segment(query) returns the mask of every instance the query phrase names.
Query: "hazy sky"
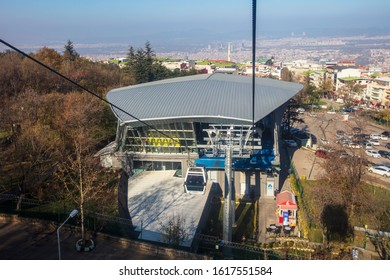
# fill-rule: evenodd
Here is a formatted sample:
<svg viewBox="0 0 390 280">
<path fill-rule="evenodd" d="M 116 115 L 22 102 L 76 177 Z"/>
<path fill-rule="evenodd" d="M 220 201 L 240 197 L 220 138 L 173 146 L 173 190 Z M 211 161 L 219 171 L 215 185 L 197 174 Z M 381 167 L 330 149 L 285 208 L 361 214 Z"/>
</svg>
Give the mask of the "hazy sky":
<svg viewBox="0 0 390 280">
<path fill-rule="evenodd" d="M 69 39 L 76 43 L 117 43 L 136 44 L 148 40 L 154 45 L 176 42 L 180 44 L 226 40 L 251 38 L 252 0 L 67 0 L 63 1 L 51 0 L 0 0 L 0 38 L 18 44 L 47 44 L 53 42 L 65 42 Z M 307 36 L 336 35 L 361 32 L 365 34 L 380 32 L 390 34 L 390 0 L 384 0 L 267 0 L 258 0 L 258 36 L 288 36 L 293 32 L 299 36 L 304 31 Z"/>
</svg>

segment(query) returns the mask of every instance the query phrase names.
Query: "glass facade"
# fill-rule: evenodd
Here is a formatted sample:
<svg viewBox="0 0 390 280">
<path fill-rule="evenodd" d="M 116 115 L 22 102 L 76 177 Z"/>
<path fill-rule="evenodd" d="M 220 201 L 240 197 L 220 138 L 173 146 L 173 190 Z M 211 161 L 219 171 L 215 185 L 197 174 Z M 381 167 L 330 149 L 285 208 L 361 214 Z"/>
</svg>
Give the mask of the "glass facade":
<svg viewBox="0 0 390 280">
<path fill-rule="evenodd" d="M 188 152 L 187 148 L 194 150 L 196 149 L 196 140 L 193 123 L 177 122 L 176 123 L 172 123 L 156 125 L 156 129 L 163 133 L 160 133 L 148 127 L 136 127 L 138 128 L 127 127 L 126 137 L 124 150 L 129 151 L 143 153 L 154 153 L 177 154 L 187 153 Z"/>
<path fill-rule="evenodd" d="M 133 171 L 137 172 L 138 171 L 149 171 L 168 170 L 179 170 L 181 171 L 181 163 L 179 162 L 159 161 L 148 161 L 136 160 L 138 161 L 134 161 Z M 177 172 L 176 176 L 181 177 L 181 173 L 182 172 Z"/>
</svg>

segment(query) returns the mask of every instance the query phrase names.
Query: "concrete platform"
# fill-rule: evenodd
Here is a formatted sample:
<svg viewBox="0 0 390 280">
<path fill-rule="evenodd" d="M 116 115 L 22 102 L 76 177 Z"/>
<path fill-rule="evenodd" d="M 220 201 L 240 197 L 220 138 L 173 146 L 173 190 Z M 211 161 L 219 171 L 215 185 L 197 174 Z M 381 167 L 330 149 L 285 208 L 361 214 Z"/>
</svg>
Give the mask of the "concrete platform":
<svg viewBox="0 0 390 280">
<path fill-rule="evenodd" d="M 141 232 L 139 238 L 145 240 L 162 242 L 162 226 L 167 224 L 172 217 L 179 217 L 183 219 L 187 237 L 181 245 L 186 247 L 190 247 L 199 224 L 210 190 L 210 183 L 205 194 L 189 194 L 184 192 L 183 184 L 184 180 L 183 178 L 174 177 L 175 170 L 171 171 L 145 171 L 129 179 L 128 190 L 129 211 L 136 230 Z"/>
</svg>

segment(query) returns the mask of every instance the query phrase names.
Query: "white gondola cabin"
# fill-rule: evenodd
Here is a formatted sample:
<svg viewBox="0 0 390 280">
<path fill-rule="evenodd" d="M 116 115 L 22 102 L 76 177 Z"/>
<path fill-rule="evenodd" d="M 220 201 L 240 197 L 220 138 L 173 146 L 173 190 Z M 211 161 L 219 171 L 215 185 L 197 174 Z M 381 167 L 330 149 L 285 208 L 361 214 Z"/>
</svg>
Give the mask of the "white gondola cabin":
<svg viewBox="0 0 390 280">
<path fill-rule="evenodd" d="M 206 187 L 207 180 L 206 175 L 206 171 L 204 167 L 189 167 L 186 174 L 184 184 L 185 192 L 187 193 L 204 194 Z"/>
</svg>

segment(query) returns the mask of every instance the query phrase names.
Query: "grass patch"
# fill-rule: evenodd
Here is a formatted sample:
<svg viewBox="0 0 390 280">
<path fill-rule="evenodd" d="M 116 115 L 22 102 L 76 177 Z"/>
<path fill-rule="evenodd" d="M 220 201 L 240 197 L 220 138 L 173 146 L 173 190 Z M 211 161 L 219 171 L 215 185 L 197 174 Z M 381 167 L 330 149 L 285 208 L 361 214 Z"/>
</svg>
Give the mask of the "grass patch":
<svg viewBox="0 0 390 280">
<path fill-rule="evenodd" d="M 254 204 L 252 203 L 247 203 L 241 202 L 238 205 L 237 209 L 236 207 L 236 226 L 233 230 L 233 236 L 232 238 L 234 242 L 242 242 L 244 237 L 246 238 L 244 239 L 252 238 L 252 237 L 254 233 L 253 231 L 254 227 L 253 222 L 254 224 Z"/>
<path fill-rule="evenodd" d="M 241 243 L 245 235 L 246 240 L 253 237 L 254 231 L 254 207 L 255 207 L 253 203 L 247 203 L 241 202 L 236 205 L 236 211 L 235 215 L 236 221 L 236 227 L 233 228 L 232 241 Z M 224 203 L 219 199 L 214 199 L 212 203 L 209 216 L 208 221 L 202 233 L 206 235 L 216 236 L 220 239 L 224 238 L 223 237 L 223 211 Z"/>
<path fill-rule="evenodd" d="M 361 202 L 356 207 L 355 214 L 351 217 L 349 217 L 349 224 L 351 228 L 355 226 L 363 227 L 366 225 L 372 229 L 376 229 L 380 228 L 380 230 L 390 232 L 390 220 L 387 218 L 390 213 L 390 192 L 389 190 L 371 185 L 365 182 L 362 182 L 360 192 Z M 304 205 L 301 205 L 300 209 L 304 209 L 306 212 L 308 227 L 308 238 L 314 242 L 320 242 L 317 240 L 322 240 L 321 230 L 319 230 L 320 226 L 316 224 L 316 220 L 312 216 L 311 209 L 316 207 L 310 196 L 308 195 L 310 187 L 315 187 L 326 186 L 322 180 L 313 181 L 313 180 L 300 181 L 303 195 L 302 201 Z"/>
</svg>

